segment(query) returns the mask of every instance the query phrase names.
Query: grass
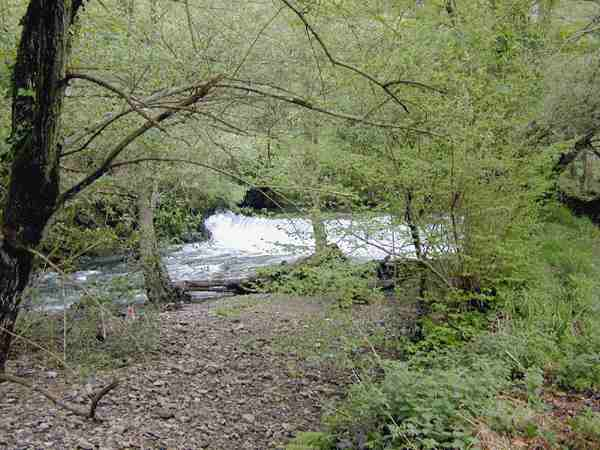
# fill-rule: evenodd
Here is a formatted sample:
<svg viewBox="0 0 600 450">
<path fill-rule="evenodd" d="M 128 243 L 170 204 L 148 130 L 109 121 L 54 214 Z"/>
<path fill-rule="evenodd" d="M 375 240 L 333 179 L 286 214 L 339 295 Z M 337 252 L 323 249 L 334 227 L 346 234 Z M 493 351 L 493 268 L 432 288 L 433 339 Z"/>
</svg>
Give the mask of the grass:
<svg viewBox="0 0 600 450">
<path fill-rule="evenodd" d="M 233 305 L 218 306 L 213 310 L 214 314 L 221 318 L 228 319 L 232 320 L 239 319 L 242 312 L 254 306 L 250 303 L 239 303 L 239 302 Z"/>
<path fill-rule="evenodd" d="M 20 315 L 17 324 L 14 351 L 18 353 L 26 353 L 38 360 L 47 368 L 58 369 L 67 368 L 67 371 L 85 378 L 99 371 L 126 366 L 133 362 L 154 357 L 159 350 L 160 325 L 158 309 L 148 306 L 138 311 L 136 320 L 128 320 L 120 316 L 120 309 L 114 305 L 87 299 L 74 308 L 70 308 L 64 313 L 49 314 L 34 312 L 25 312 Z"/>
<path fill-rule="evenodd" d="M 274 344 L 274 350 L 283 353 L 293 352 L 311 364 L 327 366 L 340 370 L 373 368 L 375 360 L 383 355 L 396 355 L 398 342 L 403 340 L 402 333 L 411 328 L 406 325 L 414 320 L 414 311 L 412 307 L 398 303 L 389 299 L 381 299 L 366 305 L 357 305 L 353 308 L 341 308 L 333 301 L 323 298 L 318 301 L 322 306 L 319 312 L 314 314 L 304 323 L 300 339 L 295 335 L 284 338 Z"/>
</svg>

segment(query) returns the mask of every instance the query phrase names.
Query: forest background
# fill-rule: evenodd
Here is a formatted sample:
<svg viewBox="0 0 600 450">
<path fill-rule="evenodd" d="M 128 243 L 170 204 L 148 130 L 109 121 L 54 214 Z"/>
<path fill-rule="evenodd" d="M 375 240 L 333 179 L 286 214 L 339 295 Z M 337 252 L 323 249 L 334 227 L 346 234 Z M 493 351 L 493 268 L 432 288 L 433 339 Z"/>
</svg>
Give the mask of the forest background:
<svg viewBox="0 0 600 450">
<path fill-rule="evenodd" d="M 187 1 L 67 1 L 54 12 L 65 21 L 56 30 L 63 37 L 43 41 L 47 48 L 61 47 L 54 84 L 47 88 L 48 61 L 24 44 L 42 30 L 36 11 L 44 2 L 4 0 L 0 7 L 0 88 L 6 98 L 0 116 L 0 197 L 3 204 L 3 281 L 0 285 L 2 369 L 18 326 L 16 317 L 30 273 L 57 266 L 66 272 L 76 269 L 81 257 L 139 251 L 150 298 L 160 302 L 185 295 L 172 290 L 157 255 L 159 246 L 200 231 L 203 219 L 218 208 L 235 208 L 249 187 L 260 186 L 297 213 L 312 219 L 317 253 L 327 250 L 323 218 L 343 212 L 359 216 L 390 216 L 391 226 L 404 225 L 409 229 L 417 263 L 408 273 L 397 273 L 396 295 L 417 305 L 416 331 L 409 337 L 380 345 L 394 349 L 394 361 L 377 362 L 383 373 L 351 389 L 347 402 L 325 421 L 323 433 L 300 436 L 297 446 L 331 449 L 348 438 L 357 449 L 367 441 L 372 448 L 467 448 L 488 435 L 524 437 L 557 446 L 564 429 L 542 424 L 545 392 L 567 390 L 591 395 L 600 387 L 600 353 L 597 224 L 600 220 L 600 156 L 594 146 L 598 125 L 598 3 L 593 1 L 352 1 L 253 2 Z M 353 302 L 380 298 L 380 292 L 359 280 L 365 275 L 348 269 L 345 262 L 328 262 L 308 276 L 276 285 L 273 289 L 314 294 L 331 294 L 331 272 L 350 287 L 334 300 L 351 309 Z M 600 441 L 600 417 L 586 409 L 569 424 L 581 449 Z M 54 121 L 51 129 L 39 130 L 43 113 Z"/>
</svg>

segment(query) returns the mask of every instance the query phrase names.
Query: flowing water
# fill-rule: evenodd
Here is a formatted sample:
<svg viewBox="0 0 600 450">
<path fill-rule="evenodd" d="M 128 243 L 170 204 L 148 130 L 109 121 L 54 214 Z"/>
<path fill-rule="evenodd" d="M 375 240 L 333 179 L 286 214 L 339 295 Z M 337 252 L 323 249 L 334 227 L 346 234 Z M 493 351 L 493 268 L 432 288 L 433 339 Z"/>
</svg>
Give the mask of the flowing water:
<svg viewBox="0 0 600 450">
<path fill-rule="evenodd" d="M 311 223 L 303 218 L 268 218 L 243 216 L 230 212 L 221 212 L 206 219 L 206 226 L 212 236 L 210 241 L 171 247 L 163 257 L 173 280 L 198 280 L 216 278 L 237 278 L 253 274 L 258 268 L 296 259 L 312 252 L 314 248 Z M 120 303 L 143 302 L 145 298 L 142 289 L 142 277 L 133 264 L 117 260 L 112 262 L 93 261 L 87 264 L 85 269 L 71 274 L 68 281 L 52 272 L 39 275 L 33 284 L 29 301 L 30 307 L 41 307 L 45 309 L 60 309 L 73 303 L 86 294 L 103 296 Z M 388 217 L 379 217 L 368 220 L 364 218 L 356 220 L 347 217 L 325 221 L 329 242 L 337 244 L 346 255 L 360 261 L 384 258 L 388 254 L 405 256 L 413 254 L 414 248 L 409 243 L 408 230 L 400 226 L 392 226 Z"/>
</svg>

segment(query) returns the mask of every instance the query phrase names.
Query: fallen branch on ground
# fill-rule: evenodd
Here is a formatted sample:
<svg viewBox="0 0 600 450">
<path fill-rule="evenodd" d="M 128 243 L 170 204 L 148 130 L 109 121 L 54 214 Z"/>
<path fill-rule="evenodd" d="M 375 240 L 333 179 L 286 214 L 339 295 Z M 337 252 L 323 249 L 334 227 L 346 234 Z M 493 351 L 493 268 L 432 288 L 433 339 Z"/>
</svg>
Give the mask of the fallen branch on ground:
<svg viewBox="0 0 600 450">
<path fill-rule="evenodd" d="M 5 381 L 21 385 L 44 396 L 59 407 L 68 411 L 76 415 L 94 420 L 97 420 L 95 416 L 97 407 L 100 400 L 112 390 L 116 388 L 119 384 L 118 380 L 114 380 L 91 397 L 91 403 L 89 409 L 68 404 L 61 400 L 44 389 L 36 386 L 24 379 L 10 375 L 0 373 L 0 382 Z"/>
</svg>

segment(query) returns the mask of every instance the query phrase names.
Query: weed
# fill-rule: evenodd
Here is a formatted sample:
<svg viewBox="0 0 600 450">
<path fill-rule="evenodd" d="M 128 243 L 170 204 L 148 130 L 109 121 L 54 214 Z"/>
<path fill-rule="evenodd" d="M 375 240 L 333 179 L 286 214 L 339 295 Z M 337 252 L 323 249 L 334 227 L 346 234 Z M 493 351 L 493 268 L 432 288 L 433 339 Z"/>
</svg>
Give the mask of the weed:
<svg viewBox="0 0 600 450">
<path fill-rule="evenodd" d="M 99 370 L 123 366 L 159 350 L 159 326 L 158 311 L 148 306 L 138 313 L 136 320 L 126 320 L 120 316 L 118 307 L 100 299 L 93 299 L 88 297 L 62 314 L 47 315 L 38 313 L 22 314 L 17 325 L 17 334 L 22 337 L 19 341 L 28 343 L 36 349 L 42 348 L 47 350 L 39 355 L 59 355 L 60 357 L 46 358 L 45 364 L 51 367 L 57 367 L 62 361 L 70 367 L 78 370 L 83 377 Z"/>
<path fill-rule="evenodd" d="M 586 408 L 570 421 L 574 436 L 577 442 L 577 448 L 596 449 L 600 449 L 600 413 L 595 412 L 588 408 Z"/>
<path fill-rule="evenodd" d="M 375 282 L 375 266 L 371 264 L 363 265 L 357 265 L 335 258 L 324 258 L 316 263 L 299 264 L 292 267 L 283 266 L 262 270 L 258 276 L 271 280 L 267 285 L 261 287 L 263 291 L 304 296 L 322 296 L 331 298 L 341 306 L 348 307 L 354 304 L 362 304 L 381 299 L 382 295 Z"/>
<path fill-rule="evenodd" d="M 408 364 L 395 362 L 385 363 L 385 376 L 381 384 L 365 383 L 357 385 L 351 390 L 349 399 L 338 415 L 329 418 L 329 423 L 333 430 L 362 428 L 366 430 L 370 447 L 374 449 L 395 448 L 453 448 L 457 449 L 468 448 L 474 444 L 473 430 L 476 425 L 475 419 L 495 404 L 495 395 L 508 384 L 502 370 L 492 363 L 479 361 L 478 367 L 430 370 L 411 368 Z"/>
<path fill-rule="evenodd" d="M 335 447 L 335 439 L 330 434 L 319 432 L 301 432 L 293 441 L 286 446 L 286 450 L 333 450 Z"/>
</svg>

